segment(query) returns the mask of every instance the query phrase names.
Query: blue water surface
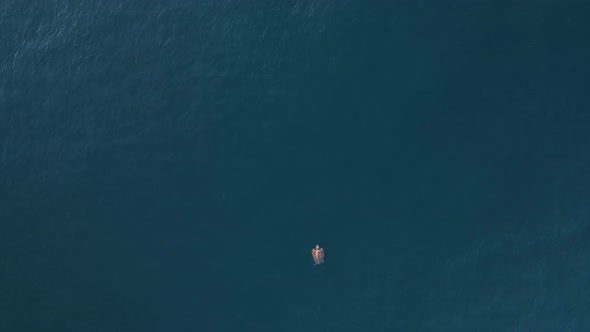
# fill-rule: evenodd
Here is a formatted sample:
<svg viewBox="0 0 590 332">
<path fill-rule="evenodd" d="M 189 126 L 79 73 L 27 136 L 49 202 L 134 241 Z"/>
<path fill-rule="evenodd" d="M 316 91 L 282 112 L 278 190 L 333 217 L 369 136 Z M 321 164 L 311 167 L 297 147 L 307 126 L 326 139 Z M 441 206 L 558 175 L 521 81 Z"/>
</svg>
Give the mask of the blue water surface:
<svg viewBox="0 0 590 332">
<path fill-rule="evenodd" d="M 0 5 L 0 331 L 214 331 L 590 331 L 590 206 L 590 126 L 588 89 L 590 85 L 589 4 L 573 1 L 362 1 L 358 0 L 204 1 L 138 1 L 5 0 Z M 317 243 L 325 249 L 325 265 L 314 266 L 310 251 Z"/>
</svg>

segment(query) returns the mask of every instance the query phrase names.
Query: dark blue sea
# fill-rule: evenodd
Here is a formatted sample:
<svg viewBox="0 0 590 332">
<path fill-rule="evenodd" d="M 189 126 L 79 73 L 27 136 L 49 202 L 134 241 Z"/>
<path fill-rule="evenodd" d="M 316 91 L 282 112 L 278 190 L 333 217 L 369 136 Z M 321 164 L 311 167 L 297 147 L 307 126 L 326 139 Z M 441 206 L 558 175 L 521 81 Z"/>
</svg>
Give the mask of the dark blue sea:
<svg viewBox="0 0 590 332">
<path fill-rule="evenodd" d="M 63 332 L 436 331 L 590 331 L 590 3 L 578 1 L 426 0 L 422 1 L 304 0 L 167 0 L 142 1 L 6 0 L 0 2 L 0 332 Z M 316 244 L 325 249 L 325 264 L 315 266 L 310 252 Z"/>
</svg>

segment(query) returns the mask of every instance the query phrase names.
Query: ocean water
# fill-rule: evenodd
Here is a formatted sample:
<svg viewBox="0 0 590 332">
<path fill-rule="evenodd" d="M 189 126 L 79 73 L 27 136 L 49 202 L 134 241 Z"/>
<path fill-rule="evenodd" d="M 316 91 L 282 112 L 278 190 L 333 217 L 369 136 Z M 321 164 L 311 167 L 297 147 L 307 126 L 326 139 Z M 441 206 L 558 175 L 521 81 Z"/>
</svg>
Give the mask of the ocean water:
<svg viewBox="0 0 590 332">
<path fill-rule="evenodd" d="M 590 122 L 588 90 L 590 83 L 589 4 L 575 1 L 362 1 L 358 0 L 210 1 L 26 1 L 5 0 L 0 5 L 0 331 L 308 331 L 590 331 Z M 325 249 L 325 265 L 314 266 L 310 251 L 317 243 Z"/>
</svg>

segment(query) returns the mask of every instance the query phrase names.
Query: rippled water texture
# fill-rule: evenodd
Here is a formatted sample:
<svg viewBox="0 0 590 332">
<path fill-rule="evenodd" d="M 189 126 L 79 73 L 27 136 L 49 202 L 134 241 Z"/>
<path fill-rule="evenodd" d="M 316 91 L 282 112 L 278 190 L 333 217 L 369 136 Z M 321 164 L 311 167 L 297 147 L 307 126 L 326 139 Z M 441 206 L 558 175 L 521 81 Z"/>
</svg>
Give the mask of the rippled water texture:
<svg viewBox="0 0 590 332">
<path fill-rule="evenodd" d="M 589 77 L 588 6 L 577 2 L 421 1 L 241 1 L 25 1 L 7 0 L 0 3 L 0 331 L 585 331 L 590 330 L 589 308 L 590 162 Z M 318 243 L 325 251 L 325 264 L 315 266 L 309 251 Z"/>
</svg>

